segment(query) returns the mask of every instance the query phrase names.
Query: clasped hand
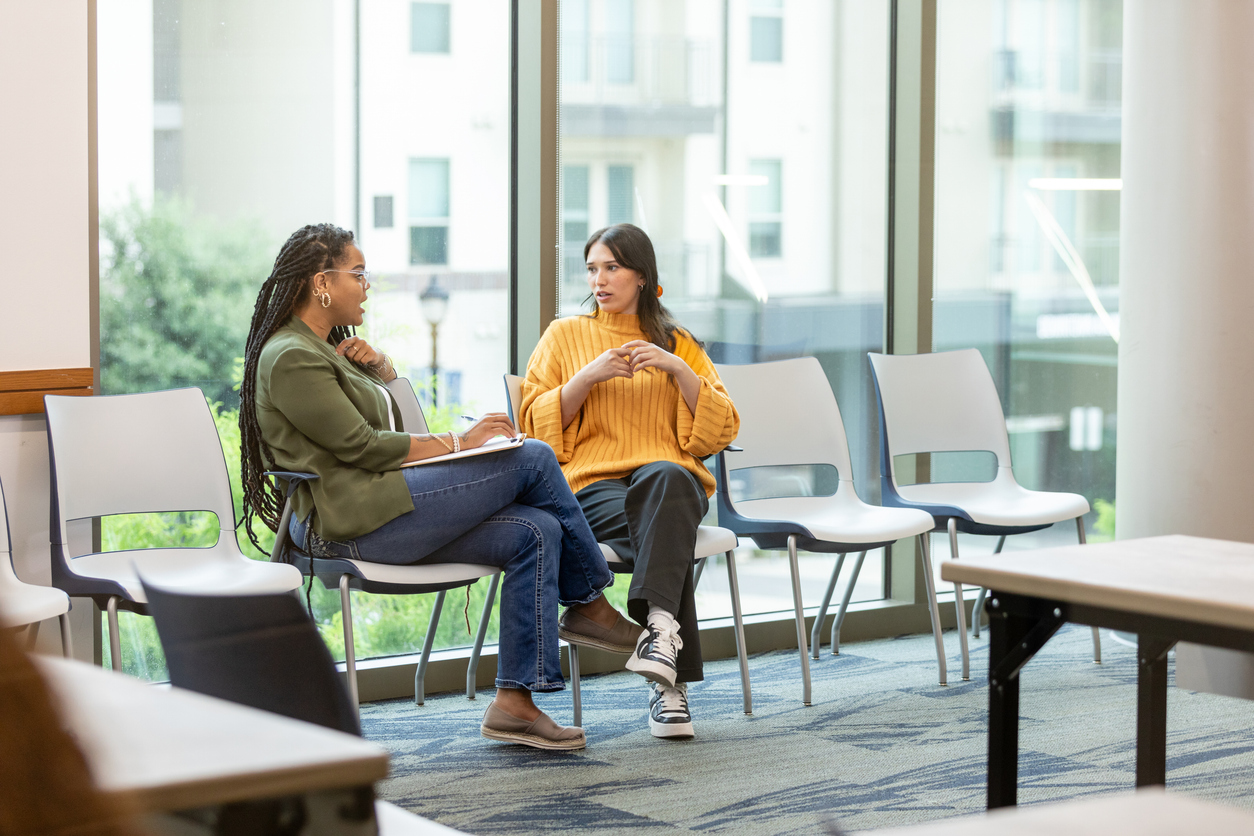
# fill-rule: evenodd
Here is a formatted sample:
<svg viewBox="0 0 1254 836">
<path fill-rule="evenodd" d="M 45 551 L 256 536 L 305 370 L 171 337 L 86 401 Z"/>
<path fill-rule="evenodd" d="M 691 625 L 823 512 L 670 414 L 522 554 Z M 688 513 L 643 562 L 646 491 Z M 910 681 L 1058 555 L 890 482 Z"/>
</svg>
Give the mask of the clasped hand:
<svg viewBox="0 0 1254 836">
<path fill-rule="evenodd" d="M 587 368 L 593 377 L 593 382 L 601 382 L 616 378 L 630 378 L 637 372 L 650 367 L 674 374 L 678 365 L 683 363 L 678 357 L 653 343 L 642 340 L 633 340 L 620 347 L 607 350 L 590 363 Z"/>
<path fill-rule="evenodd" d="M 359 337 L 354 336 L 343 340 L 336 348 L 336 353 L 358 364 L 369 366 L 375 366 L 382 362 L 384 355 L 371 347 L 367 342 Z"/>
</svg>

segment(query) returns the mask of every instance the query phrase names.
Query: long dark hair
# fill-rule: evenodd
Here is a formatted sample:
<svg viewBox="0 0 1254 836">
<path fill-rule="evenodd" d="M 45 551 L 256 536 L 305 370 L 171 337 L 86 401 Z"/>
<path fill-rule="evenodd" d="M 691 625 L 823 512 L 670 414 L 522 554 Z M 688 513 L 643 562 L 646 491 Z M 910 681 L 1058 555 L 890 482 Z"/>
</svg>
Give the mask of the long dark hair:
<svg viewBox="0 0 1254 836">
<path fill-rule="evenodd" d="M 245 349 L 243 377 L 240 390 L 241 470 L 245 530 L 257 549 L 264 551 L 252 529 L 252 521 L 258 517 L 273 531 L 277 531 L 284 502 L 283 493 L 265 480 L 263 473 L 273 462 L 272 455 L 262 436 L 257 417 L 255 396 L 259 357 L 264 345 L 295 311 L 297 304 L 309 290 L 311 279 L 318 272 L 332 268 L 354 239 L 353 233 L 330 224 L 318 224 L 303 227 L 291 235 L 276 258 L 271 274 L 262 285 L 258 295 Z M 328 336 L 328 343 L 335 346 L 355 333 L 351 327 L 335 325 Z"/>
<path fill-rule="evenodd" d="M 644 282 L 638 298 L 637 313 L 641 329 L 651 342 L 669 351 L 674 351 L 676 331 L 702 345 L 687 329 L 683 328 L 665 306 L 660 302 L 658 270 L 654 248 L 647 234 L 637 226 L 629 223 L 620 223 L 600 229 L 592 234 L 584 248 L 585 263 L 592 246 L 600 241 L 612 252 L 618 264 L 639 273 Z M 593 319 L 599 314 L 599 308 L 591 294 Z"/>
</svg>

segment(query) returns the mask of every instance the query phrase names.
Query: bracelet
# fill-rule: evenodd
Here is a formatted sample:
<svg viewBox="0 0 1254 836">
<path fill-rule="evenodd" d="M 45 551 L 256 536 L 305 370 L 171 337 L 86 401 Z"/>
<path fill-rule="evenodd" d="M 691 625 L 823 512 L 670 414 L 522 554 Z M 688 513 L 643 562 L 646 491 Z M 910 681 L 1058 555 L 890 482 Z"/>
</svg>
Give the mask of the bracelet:
<svg viewBox="0 0 1254 836">
<path fill-rule="evenodd" d="M 383 359 L 376 364 L 367 364 L 367 368 L 379 375 L 382 376 L 390 364 L 390 358 L 385 354 L 381 356 Z"/>
<path fill-rule="evenodd" d="M 449 434 L 453 444 L 453 453 L 460 452 L 461 446 L 459 437 L 454 433 L 450 430 Z"/>
<path fill-rule="evenodd" d="M 435 434 L 431 434 L 429 437 L 440 442 L 450 453 L 455 452 L 443 438 L 439 435 Z"/>
</svg>

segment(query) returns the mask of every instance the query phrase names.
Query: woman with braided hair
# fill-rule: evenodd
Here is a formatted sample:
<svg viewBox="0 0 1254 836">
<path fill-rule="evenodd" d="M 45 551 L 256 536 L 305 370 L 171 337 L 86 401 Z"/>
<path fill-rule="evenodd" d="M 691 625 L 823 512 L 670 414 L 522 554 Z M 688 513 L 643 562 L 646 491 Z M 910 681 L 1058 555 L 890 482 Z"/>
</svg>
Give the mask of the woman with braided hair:
<svg viewBox="0 0 1254 836">
<path fill-rule="evenodd" d="M 293 497 L 292 542 L 308 554 L 395 564 L 478 563 L 502 568 L 497 693 L 480 726 L 484 737 L 547 749 L 580 749 L 586 745 L 582 728 L 560 726 L 536 707 L 530 694 L 564 689 L 558 654 L 557 603 L 565 603 L 606 634 L 638 632 L 601 595 L 613 577 L 548 445 L 531 440 L 510 451 L 406 469 L 401 464 L 478 446 L 498 435 L 514 435 L 515 429 L 506 414 L 489 413 L 462 434 L 408 434 L 383 384 L 397 376 L 389 359 L 352 331 L 362 322 L 369 283 L 364 257 L 349 231 L 324 223 L 300 229 L 284 245 L 258 296 L 247 343 L 241 397 L 242 468 L 246 529 L 255 517 L 277 530 L 285 493 L 264 480 L 266 469 L 312 472 L 320 478 L 300 484 Z"/>
</svg>

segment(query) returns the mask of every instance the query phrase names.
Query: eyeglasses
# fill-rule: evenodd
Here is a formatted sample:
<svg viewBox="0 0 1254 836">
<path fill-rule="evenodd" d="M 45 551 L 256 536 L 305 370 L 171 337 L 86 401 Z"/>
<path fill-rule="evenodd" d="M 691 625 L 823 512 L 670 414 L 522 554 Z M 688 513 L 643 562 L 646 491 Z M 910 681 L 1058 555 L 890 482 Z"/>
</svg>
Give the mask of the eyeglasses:
<svg viewBox="0 0 1254 836">
<path fill-rule="evenodd" d="M 334 272 L 349 273 L 355 277 L 363 287 L 370 282 L 371 274 L 369 271 L 336 270 L 331 269 L 320 271 L 327 273 Z"/>
</svg>

